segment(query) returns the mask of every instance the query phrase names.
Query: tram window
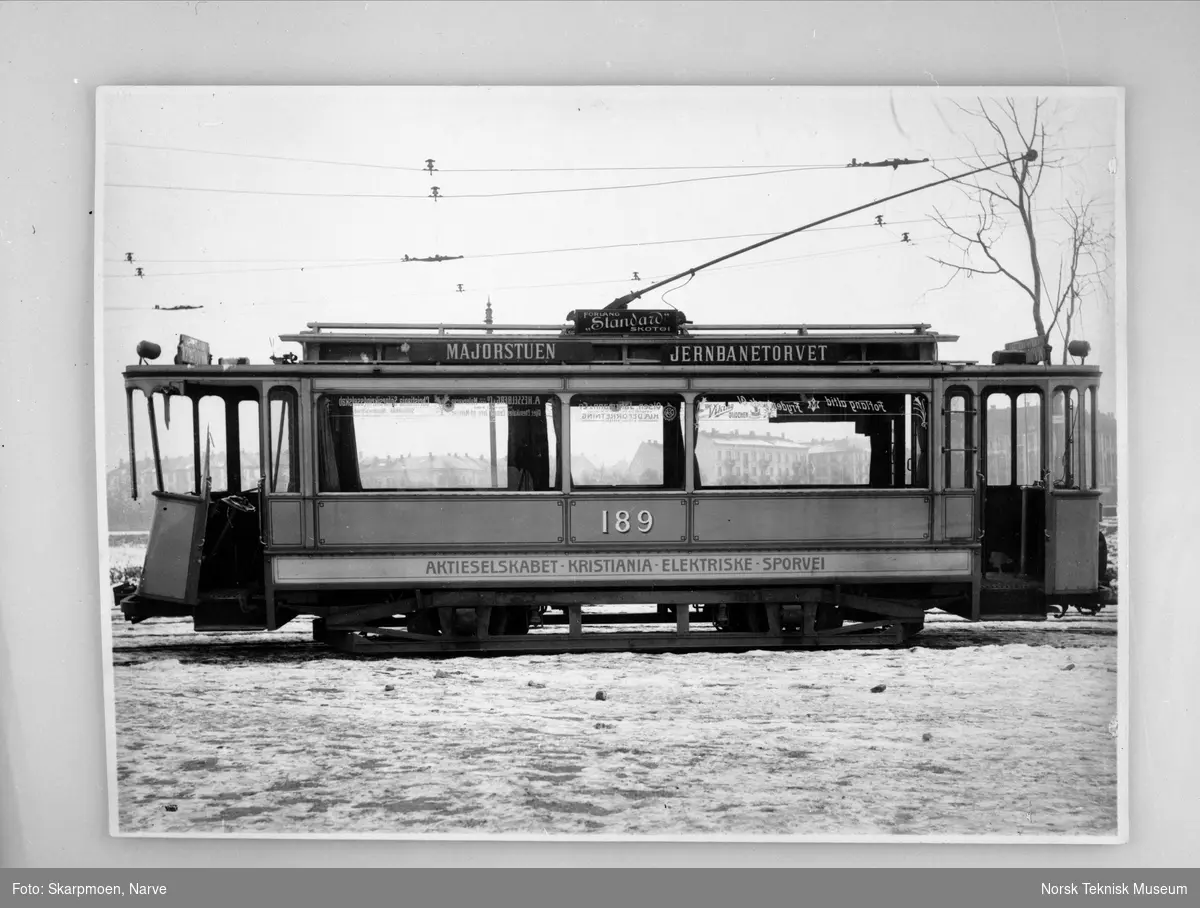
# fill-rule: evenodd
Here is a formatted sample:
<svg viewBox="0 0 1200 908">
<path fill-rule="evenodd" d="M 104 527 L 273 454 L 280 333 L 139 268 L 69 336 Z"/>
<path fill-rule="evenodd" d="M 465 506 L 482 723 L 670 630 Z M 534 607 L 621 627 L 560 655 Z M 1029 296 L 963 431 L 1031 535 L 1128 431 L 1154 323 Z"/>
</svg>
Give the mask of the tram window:
<svg viewBox="0 0 1200 908">
<path fill-rule="evenodd" d="M 551 395 L 523 394 L 486 396 L 456 395 L 330 395 L 320 397 L 317 409 L 320 492 L 338 492 L 417 490 L 479 490 L 550 491 L 562 487 L 558 475 L 559 401 Z"/>
<path fill-rule="evenodd" d="M 251 490 L 256 488 L 261 478 L 259 405 L 257 400 L 243 400 L 238 403 L 239 466 L 241 490 Z"/>
<path fill-rule="evenodd" d="M 143 394 L 135 395 L 133 412 L 137 444 L 135 450 L 144 458 L 138 465 L 138 482 L 139 494 L 158 489 L 158 480 L 153 458 L 154 448 L 150 425 L 150 409 L 146 401 L 152 401 L 159 459 L 162 475 L 162 491 L 178 494 L 191 494 L 195 492 L 195 476 L 193 450 L 193 424 L 191 402 L 187 397 L 156 392 L 148 397 Z"/>
<path fill-rule="evenodd" d="M 1041 450 L 1042 420 L 1041 395 L 1036 393 L 1024 393 L 1017 397 L 1015 414 L 1018 449 L 1016 484 L 1023 486 L 1031 486 L 1041 480 Z"/>
<path fill-rule="evenodd" d="M 986 406 L 987 486 L 1007 486 L 1012 484 L 1012 402 L 1007 394 L 993 394 L 988 396 Z"/>
<path fill-rule="evenodd" d="M 1060 388 L 1055 390 L 1053 418 L 1054 428 L 1054 458 L 1052 464 L 1055 486 L 1062 488 L 1082 489 L 1094 487 L 1095 480 L 1092 465 L 1094 410 L 1094 397 L 1073 388 Z"/>
<path fill-rule="evenodd" d="M 945 426 L 947 460 L 946 467 L 946 484 L 948 488 L 970 488 L 974 486 L 973 465 L 973 446 L 971 413 L 971 396 L 969 390 L 955 390 L 948 392 L 945 413 Z"/>
<path fill-rule="evenodd" d="M 925 395 L 902 393 L 838 394 L 821 392 L 811 394 L 713 395 L 696 400 L 696 488 L 823 486 L 852 486 L 882 488 L 928 487 L 928 403 Z"/>
<path fill-rule="evenodd" d="M 986 467 L 987 486 L 1031 486 L 1041 481 L 1042 413 L 1041 396 L 1038 392 L 994 391 L 985 396 Z"/>
<path fill-rule="evenodd" d="M 268 432 L 270 461 L 267 486 L 272 493 L 297 492 L 298 466 L 296 460 L 298 454 L 296 417 L 297 409 L 296 393 L 290 388 L 277 387 L 271 390 L 269 396 L 269 418 Z"/>
<path fill-rule="evenodd" d="M 1057 388 L 1053 396 L 1052 425 L 1052 455 L 1051 468 L 1053 481 L 1056 487 L 1063 488 L 1074 487 L 1073 466 L 1071 459 L 1071 438 L 1075 407 L 1069 395 L 1073 389 Z"/>
<path fill-rule="evenodd" d="M 1081 488 L 1095 488 L 1097 484 L 1095 473 L 1095 448 L 1096 430 L 1095 407 L 1095 387 L 1089 387 L 1083 394 L 1081 411 L 1080 430 L 1077 436 L 1077 445 L 1079 452 L 1079 463 L 1078 474 Z"/>
<path fill-rule="evenodd" d="M 223 399 L 216 396 L 209 395 L 201 398 L 199 405 L 199 415 L 201 471 L 205 470 L 207 457 L 207 475 L 211 481 L 210 491 L 223 491 L 230 488 L 226 471 L 227 458 L 226 429 L 226 405 Z"/>
<path fill-rule="evenodd" d="M 1089 443 L 1089 419 L 1085 407 L 1086 397 L 1076 389 L 1071 389 L 1068 395 L 1071 405 L 1071 424 L 1069 431 L 1072 464 L 1071 477 L 1075 484 L 1071 487 L 1083 489 L 1089 487 L 1090 466 L 1089 461 L 1091 447 Z"/>
<path fill-rule="evenodd" d="M 640 398 L 588 396 L 573 398 L 570 406 L 571 467 L 572 485 L 578 488 L 607 488 L 628 487 L 682 489 L 684 485 L 683 401 L 679 396 Z"/>
</svg>

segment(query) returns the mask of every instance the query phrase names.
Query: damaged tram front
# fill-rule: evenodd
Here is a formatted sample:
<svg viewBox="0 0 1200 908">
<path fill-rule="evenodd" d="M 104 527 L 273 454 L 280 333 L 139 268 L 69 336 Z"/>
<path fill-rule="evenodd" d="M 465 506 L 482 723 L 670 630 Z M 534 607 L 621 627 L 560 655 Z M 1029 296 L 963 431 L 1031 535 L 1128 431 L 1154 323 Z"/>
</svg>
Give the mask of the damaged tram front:
<svg viewBox="0 0 1200 908">
<path fill-rule="evenodd" d="M 1068 604 L 1096 610 L 1108 602 L 1097 470 L 1096 367 L 1043 365 L 1000 354 L 991 366 L 939 360 L 937 344 L 953 340 L 922 325 L 697 326 L 671 310 L 593 311 L 553 326 L 313 325 L 285 339 L 303 351 L 262 365 L 211 358 L 203 344 L 184 337 L 173 365 L 138 364 L 125 371 L 132 464 L 135 413 L 142 410 L 155 466 L 154 512 L 142 581 L 120 601 L 128 619 L 191 615 L 197 630 L 271 630 L 302 614 L 314 616 L 314 636 L 348 652 L 471 653 L 726 649 L 893 645 L 911 639 L 934 607 L 970 619 L 1039 618 Z M 161 435 L 187 435 L 186 455 L 165 458 Z"/>
</svg>

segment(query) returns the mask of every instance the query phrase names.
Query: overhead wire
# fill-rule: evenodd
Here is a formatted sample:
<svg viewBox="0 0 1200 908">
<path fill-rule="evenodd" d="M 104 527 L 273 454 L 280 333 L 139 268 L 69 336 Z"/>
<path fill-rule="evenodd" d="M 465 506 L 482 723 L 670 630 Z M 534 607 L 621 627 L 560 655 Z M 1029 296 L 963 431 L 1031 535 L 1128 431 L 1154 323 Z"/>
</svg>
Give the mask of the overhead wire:
<svg viewBox="0 0 1200 908">
<path fill-rule="evenodd" d="M 744 164 L 678 165 L 634 165 L 550 167 L 432 168 L 400 165 L 252 153 L 133 143 L 109 142 L 106 147 L 134 149 L 264 160 L 282 162 L 390 170 L 404 172 L 445 173 L 533 173 L 655 171 L 762 169 L 781 167 L 800 169 L 845 169 L 845 163 L 815 164 Z M 1098 143 L 1090 145 L 1060 148 L 1056 151 L 1085 150 L 1114 147 L 1116 143 Z M 983 156 L 1003 157 L 1000 152 Z M 935 163 L 949 158 L 933 159 Z"/>
<path fill-rule="evenodd" d="M 186 264 L 289 263 L 282 267 L 218 269 L 143 274 L 142 278 L 192 276 L 201 276 L 207 274 L 233 274 L 400 264 L 415 264 L 401 257 L 325 259 L 310 258 L 294 259 L 249 258 L 245 259 L 136 259 L 139 264 Z M 491 253 L 467 254 L 456 261 L 595 251 L 742 239 L 750 239 L 774 235 L 774 231 L 752 233 L 611 244 Z M 813 228 L 810 233 L 878 228 L 873 221 L 869 223 L 834 225 Z M 886 222 L 886 226 L 921 224 L 930 222 L 927 217 Z M 1035 209 L 1035 214 L 1067 210 L 1061 206 Z M 976 214 L 949 216 L 947 220 L 974 219 Z M 105 277 L 122 278 L 139 277 L 133 274 L 110 274 Z M 125 263 L 125 259 L 106 259 L 111 264 Z M 1097 203 L 1098 208 L 1114 203 Z"/>
<path fill-rule="evenodd" d="M 742 263 L 714 267 L 711 271 L 744 270 L 787 263 L 800 260 L 836 256 L 874 249 L 893 248 L 902 244 L 890 241 L 885 243 L 868 244 L 854 247 L 805 253 L 755 262 Z M 501 291 L 547 289 L 555 289 L 565 287 L 593 286 L 629 283 L 628 279 L 599 279 L 595 280 L 560 282 L 538 284 L 491 286 L 488 291 Z M 255 305 L 311 305 L 310 301 L 278 301 L 274 303 L 263 303 Z M 105 311 L 120 311 L 124 310 L 155 311 L 147 307 L 106 307 Z M 665 275 L 647 275 L 646 280 L 654 280 Z"/>
<path fill-rule="evenodd" d="M 778 169 L 627 184 L 511 191 L 494 193 L 475 193 L 449 194 L 438 191 L 437 201 L 593 192 L 648 188 L 664 186 L 801 172 L 829 168 L 806 167 L 787 167 Z M 317 192 L 257 189 L 240 189 L 225 187 L 205 187 L 114 182 L 105 184 L 106 188 L 154 190 L 181 192 L 201 192 L 243 195 L 311 198 L 352 199 L 373 198 L 384 199 L 428 200 L 436 198 L 430 194 L 339 192 Z"/>
</svg>

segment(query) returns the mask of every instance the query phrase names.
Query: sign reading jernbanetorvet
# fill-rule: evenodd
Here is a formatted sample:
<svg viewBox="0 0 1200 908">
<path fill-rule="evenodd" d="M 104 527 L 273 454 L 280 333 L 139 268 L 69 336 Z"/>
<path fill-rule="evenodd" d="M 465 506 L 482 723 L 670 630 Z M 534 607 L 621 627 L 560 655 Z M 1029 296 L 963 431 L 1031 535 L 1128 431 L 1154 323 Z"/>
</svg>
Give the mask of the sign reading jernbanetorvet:
<svg viewBox="0 0 1200 908">
<path fill-rule="evenodd" d="M 834 364 L 845 360 L 852 348 L 845 344 L 777 342 L 758 342 L 733 343 L 711 342 L 682 343 L 663 345 L 661 362 L 670 365 L 684 365 L 693 364 L 782 366 Z"/>
<path fill-rule="evenodd" d="M 472 364 L 563 363 L 588 362 L 593 359 L 593 349 L 591 343 L 575 341 L 514 339 L 468 340 L 408 343 L 407 355 L 412 363 Z"/>
</svg>

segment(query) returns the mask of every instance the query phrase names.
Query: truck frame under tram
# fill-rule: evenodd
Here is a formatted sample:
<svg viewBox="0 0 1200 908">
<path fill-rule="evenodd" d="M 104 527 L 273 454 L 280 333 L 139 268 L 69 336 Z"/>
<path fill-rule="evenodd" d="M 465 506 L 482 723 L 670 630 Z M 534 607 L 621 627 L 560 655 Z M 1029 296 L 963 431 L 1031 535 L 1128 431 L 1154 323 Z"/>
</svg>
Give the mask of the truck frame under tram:
<svg viewBox="0 0 1200 908">
<path fill-rule="evenodd" d="M 272 630 L 311 614 L 315 638 L 345 652 L 448 655 L 629 650 L 658 652 L 898 645 L 917 635 L 932 608 L 973 620 L 1039 619 L 1070 606 L 1095 612 L 1111 601 L 1097 477 L 1097 367 L 1047 364 L 1021 350 L 996 353 L 991 364 L 941 360 L 938 345 L 956 340 L 924 325 L 695 325 L 675 310 L 579 310 L 557 325 L 309 324 L 306 331 L 280 338 L 301 348 L 264 364 L 213 358 L 204 342 L 182 335 L 174 364 L 133 364 L 125 370 L 133 493 L 137 497 L 135 418 L 143 406 L 154 460 L 153 519 L 140 583 L 116 592 L 121 610 L 133 623 L 160 616 L 191 616 L 197 631 Z M 171 470 L 159 443 L 173 408 L 189 436 L 183 468 Z M 139 357 L 157 356 L 158 347 L 143 341 Z"/>
</svg>

